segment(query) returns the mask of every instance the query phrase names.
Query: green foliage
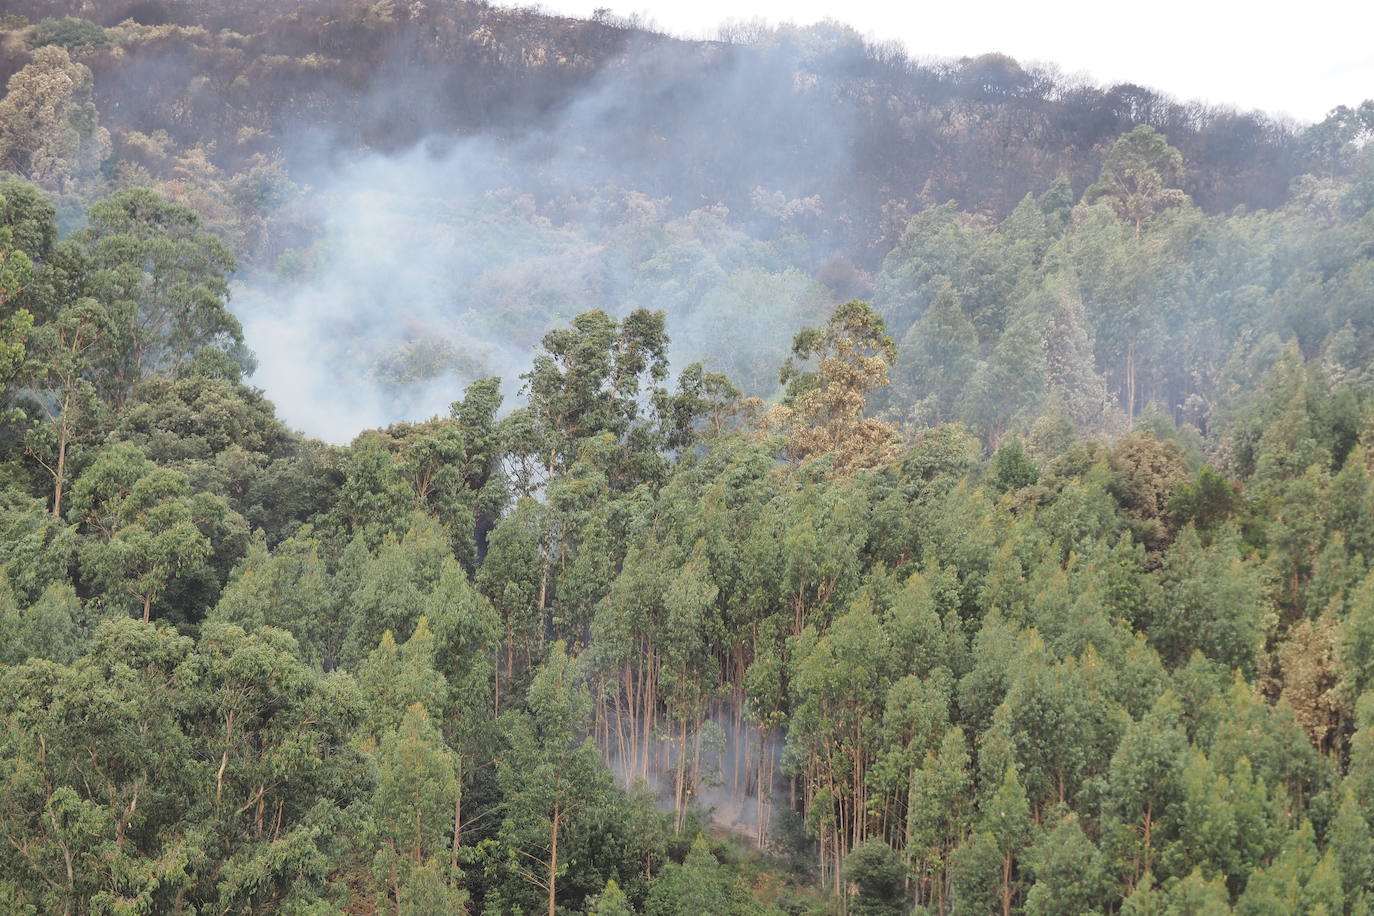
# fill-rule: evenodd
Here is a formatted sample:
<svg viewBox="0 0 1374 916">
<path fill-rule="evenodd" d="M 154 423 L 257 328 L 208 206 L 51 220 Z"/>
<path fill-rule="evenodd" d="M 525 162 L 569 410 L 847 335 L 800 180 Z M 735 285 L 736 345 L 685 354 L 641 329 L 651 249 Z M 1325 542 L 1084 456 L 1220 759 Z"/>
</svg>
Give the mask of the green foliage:
<svg viewBox="0 0 1374 916">
<path fill-rule="evenodd" d="M 81 566 L 86 577 L 105 593 L 107 602 L 116 607 L 130 599 L 140 604 L 144 621 L 150 620 L 152 606 L 181 572 L 209 558 L 212 545 L 198 527 L 184 476 L 157 468 L 132 446 L 118 445 L 103 451 L 75 484 L 68 517 L 86 526 L 95 535 L 82 545 Z"/>
<path fill-rule="evenodd" d="M 1261 571 L 1242 557 L 1240 544 L 1234 536 L 1219 538 L 1214 544 L 1204 547 L 1194 530 L 1185 528 L 1166 557 L 1160 573 L 1160 586 L 1149 635 L 1167 663 L 1180 664 L 1196 649 L 1208 657 L 1250 673 L 1254 671 L 1257 650 L 1268 621 L 1265 579 Z"/>
<path fill-rule="evenodd" d="M 49 45 L 61 45 L 71 52 L 101 49 L 109 45 L 110 41 L 104 29 L 89 20 L 67 16 L 59 19 L 50 18 L 41 20 L 33 27 L 30 38 L 30 45 L 35 48 Z"/>
<path fill-rule="evenodd" d="M 633 911 L 625 894 L 614 879 L 610 879 L 602 893 L 598 895 L 590 901 L 588 913 L 594 916 L 631 916 Z"/>
<path fill-rule="evenodd" d="M 991 466 L 991 485 L 1001 493 L 1020 489 L 1035 484 L 1039 478 L 1039 471 L 1026 453 L 1019 439 L 1013 438 L 1000 446 L 994 455 Z"/>
<path fill-rule="evenodd" d="M 27 607 L 21 607 L 7 580 L 0 574 L 0 626 L 7 637 L 0 651 L 0 665 L 18 665 L 30 659 L 43 659 L 68 664 L 85 649 L 86 635 L 82 628 L 84 610 L 74 590 L 66 583 L 50 585 L 36 602 Z"/>
<path fill-rule="evenodd" d="M 249 361 L 242 347 L 242 328 L 227 308 L 228 279 L 236 264 L 233 253 L 216 237 L 203 229 L 199 215 L 186 206 L 168 201 L 149 189 L 120 191 L 91 206 L 88 226 L 75 236 L 88 257 L 88 293 L 117 317 L 122 330 L 105 369 L 112 397 L 122 402 L 144 375 L 176 375 L 206 349 L 218 350 L 229 357 L 225 368 L 249 369 Z"/>
<path fill-rule="evenodd" d="M 895 916 L 906 910 L 905 880 L 909 874 L 899 855 L 881 840 L 869 840 L 855 848 L 844 862 L 844 878 L 853 889 L 847 909 L 856 916 Z"/>
<path fill-rule="evenodd" d="M 1035 880 L 1026 898 L 1027 914 L 1079 914 L 1095 911 L 1101 895 L 1101 876 L 1097 849 L 1083 833 L 1074 814 L 1068 814 L 1053 828 L 1045 832 L 1029 852 L 1028 857 Z"/>
<path fill-rule="evenodd" d="M 1168 513 L 1180 524 L 1193 523 L 1200 531 L 1210 531 L 1232 516 L 1239 505 L 1239 500 L 1233 488 L 1223 476 L 1209 467 L 1204 467 L 1198 471 L 1194 480 L 1177 482 L 1174 486 L 1168 502 Z"/>
<path fill-rule="evenodd" d="M 719 913 L 728 916 L 742 916 L 758 912 L 758 908 L 735 882 L 729 872 L 720 865 L 704 837 L 698 836 L 693 842 L 682 864 L 670 863 L 654 883 L 646 901 L 644 911 L 647 916 L 686 916 L 698 913 Z"/>
<path fill-rule="evenodd" d="M 421 897 L 435 897 L 453 878 L 445 874 L 438 862 L 444 860 L 452 838 L 452 815 L 459 802 L 458 761 L 453 751 L 447 748 L 421 702 L 409 705 L 396 729 L 383 737 L 377 751 L 378 780 L 372 799 L 372 829 L 379 847 L 372 867 L 378 884 L 391 884 L 398 908 L 415 907 Z M 440 875 L 448 878 L 447 882 L 437 880 Z"/>
<path fill-rule="evenodd" d="M 1181 153 L 1169 145 L 1165 137 L 1150 126 L 1141 125 L 1119 138 L 1108 153 L 1099 180 L 1084 193 L 1085 202 L 1107 201 L 1119 217 L 1134 224 L 1136 235 L 1140 234 L 1143 222 L 1164 207 L 1186 203 L 1188 199 L 1184 193 L 1171 185 L 1178 180 L 1183 163 Z"/>
<path fill-rule="evenodd" d="M 1374 492 L 1364 109 L 1338 112 L 1312 132 L 1306 155 L 1326 171 L 1299 181 L 1282 209 L 1220 217 L 1192 208 L 1182 187 L 1205 195 L 1162 134 L 1136 127 L 1111 144 L 1098 180 L 1077 203 L 1069 179 L 1007 199 L 1001 220 L 935 205 L 909 219 L 871 286 L 862 266 L 834 259 L 812 279 L 801 228 L 825 209 L 760 187 L 750 201 L 779 233 L 765 243 L 734 229 L 724 206 L 666 218 L 671 203 L 605 190 L 605 200 L 533 200 L 519 219 L 494 195 L 483 234 L 516 232 L 556 249 L 604 243 L 635 292 L 570 319 L 587 290 L 514 311 L 488 285 L 474 290 L 469 320 L 542 340 L 515 410 L 503 417 L 500 379 L 476 380 L 443 416 L 361 432 L 347 447 L 302 440 L 240 376 L 253 365 L 226 299 L 236 259 L 214 232 L 230 223 L 206 188 L 273 196 L 270 174 L 237 184 L 183 149 L 177 204 L 140 188 L 129 160 L 97 174 L 105 150 L 75 48 L 112 69 L 150 43 L 187 41 L 187 28 L 46 21 L 31 33 L 37 50 L 0 105 L 0 156 L 87 216 L 60 240 L 54 203 L 17 177 L 0 188 L 0 912 L 764 913 L 1366 913 L 1374 890 L 1370 811 L 1374 798 Z M 706 335 L 744 337 L 730 364 L 692 364 L 668 389 L 669 330 L 689 352 Z M 951 92 L 977 78 L 989 93 L 1027 75 L 995 58 L 950 70 Z M 173 138 L 123 133 L 120 150 L 160 169 Z M 347 17 L 362 32 L 411 27 L 385 2 Z M 445 363 L 446 344 L 417 341 L 398 373 Z M 505 262 L 512 283 L 569 262 Z M 798 326 L 778 391 L 768 374 Z M 578 207 L 601 213 L 602 228 L 582 234 Z M 770 411 L 742 391 L 778 395 Z"/>
</svg>

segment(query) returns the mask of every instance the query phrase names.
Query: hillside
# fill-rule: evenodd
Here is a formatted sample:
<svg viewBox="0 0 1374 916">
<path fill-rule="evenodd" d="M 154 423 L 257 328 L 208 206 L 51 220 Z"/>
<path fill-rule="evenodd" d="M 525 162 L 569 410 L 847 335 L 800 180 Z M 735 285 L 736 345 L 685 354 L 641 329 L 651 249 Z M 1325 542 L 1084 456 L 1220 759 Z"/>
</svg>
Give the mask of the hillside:
<svg viewBox="0 0 1374 916">
<path fill-rule="evenodd" d="M 0 600 L 0 915 L 44 914 L 959 916 L 1368 914 L 1374 889 L 1374 100 L 1306 127 L 1172 103 L 1134 87 L 1090 88 L 995 57 L 918 65 L 835 26 L 754 31 L 719 42 L 678 42 L 606 17 L 588 23 L 467 3 L 20 3 L 0 21 Z"/>
<path fill-rule="evenodd" d="M 69 223 L 98 189 L 149 185 L 195 210 L 238 254 L 236 309 L 259 359 L 258 383 L 270 392 L 308 389 L 316 408 L 286 413 L 291 423 L 341 443 L 364 425 L 420 417 L 447 404 L 445 390 L 491 373 L 513 379 L 542 335 L 587 308 L 668 310 L 676 362 L 705 359 L 761 397 L 777 391 L 772 376 L 792 332 L 846 298 L 876 296 L 903 336 L 915 303 L 883 301 L 888 258 L 914 216 L 940 204 L 995 225 L 1029 194 L 1078 198 L 1097 178 L 1112 143 L 1135 125 L 1153 125 L 1183 156 L 1168 178 L 1204 215 L 1277 208 L 1299 174 L 1343 175 L 1357 118 L 1339 117 L 1307 131 L 1250 114 L 1177 103 L 1137 86 L 1088 87 L 994 54 L 970 60 L 920 64 L 838 26 L 735 31 L 730 42 L 683 42 L 606 18 L 581 22 L 469 3 L 267 3 L 19 4 L 9 16 L 0 73 L 30 65 L 37 46 L 60 46 L 91 73 L 89 97 L 110 153 L 98 170 L 45 182 L 74 194 Z M 1211 392 L 1177 379 L 1142 396 L 1173 407 Z M 750 327 L 726 348 L 714 330 L 727 316 Z M 982 328 L 979 344 L 986 354 L 997 342 Z"/>
<path fill-rule="evenodd" d="M 400 3 L 318 0 L 288 5 L 266 2 L 63 2 L 10 3 L 11 14 L 36 20 L 67 15 L 87 18 L 111 31 L 72 48 L 95 75 L 95 102 L 121 156 L 140 163 L 161 181 L 177 178 L 177 159 L 202 156 L 229 179 L 267 160 L 308 179 L 319 158 L 371 150 L 398 152 L 419 143 L 490 134 L 540 160 L 548 140 L 520 145 L 596 94 L 617 94 L 613 102 L 591 103 L 597 128 L 582 156 L 612 185 L 672 199 L 682 211 L 717 201 L 744 215 L 756 186 L 799 200 L 819 194 L 830 246 L 871 266 L 891 246 L 896 216 L 953 199 L 969 211 L 1002 218 L 1028 192 L 1039 192 L 1064 173 L 1078 192 L 1091 183 L 1112 140 L 1139 123 L 1164 131 L 1189 163 L 1181 185 L 1208 213 L 1275 206 L 1309 160 L 1295 127 L 1250 114 L 1174 102 L 1139 86 L 1094 87 L 1071 82 L 1052 72 L 1027 71 L 1003 55 L 922 65 L 891 48 L 871 46 L 841 25 L 737 35 L 734 43 L 683 42 L 606 21 L 582 22 L 464 2 Z M 12 36 L 0 65 L 4 79 L 29 59 Z M 650 172 L 649 159 L 668 159 L 676 167 Z M 160 131 L 168 138 L 153 145 L 142 139 Z"/>
</svg>

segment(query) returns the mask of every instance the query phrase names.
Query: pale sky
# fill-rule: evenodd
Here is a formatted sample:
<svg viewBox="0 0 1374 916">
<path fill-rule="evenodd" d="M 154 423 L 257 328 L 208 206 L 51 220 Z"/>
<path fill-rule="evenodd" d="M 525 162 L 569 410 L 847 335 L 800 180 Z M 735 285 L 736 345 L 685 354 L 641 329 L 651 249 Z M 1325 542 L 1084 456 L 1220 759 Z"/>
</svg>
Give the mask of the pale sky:
<svg viewBox="0 0 1374 916">
<path fill-rule="evenodd" d="M 685 37 L 712 37 L 721 21 L 759 19 L 807 24 L 830 18 L 844 22 L 871 38 L 900 41 L 915 59 L 971 56 L 1000 51 L 1025 62 L 1053 62 L 1068 74 L 1082 74 L 1099 83 L 1135 82 L 1185 100 L 1200 99 L 1307 121 L 1318 121 L 1336 104 L 1354 105 L 1374 95 L 1374 0 L 1310 0 L 1294 3 L 1193 0 L 1087 0 L 948 2 L 930 4 L 883 0 L 617 0 L 546 0 L 540 6 L 552 12 L 586 17 L 597 7 L 608 7 L 617 15 L 639 14 L 664 32 Z"/>
</svg>

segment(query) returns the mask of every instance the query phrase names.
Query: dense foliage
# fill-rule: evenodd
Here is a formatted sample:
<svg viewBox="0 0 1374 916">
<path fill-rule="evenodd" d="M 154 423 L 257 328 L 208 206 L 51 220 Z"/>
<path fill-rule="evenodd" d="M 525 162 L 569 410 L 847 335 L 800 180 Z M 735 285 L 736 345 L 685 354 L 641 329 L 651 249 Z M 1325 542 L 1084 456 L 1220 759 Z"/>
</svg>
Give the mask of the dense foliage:
<svg viewBox="0 0 1374 916">
<path fill-rule="evenodd" d="M 586 228 L 520 217 L 543 232 L 634 252 L 620 265 L 650 291 L 655 265 L 678 258 L 746 272 L 755 256 L 793 286 L 741 281 L 698 332 L 739 338 L 738 365 L 669 364 L 677 314 L 646 307 L 537 311 L 542 334 L 494 301 L 487 318 L 535 341 L 515 404 L 494 377 L 474 380 L 441 416 L 364 431 L 345 447 L 301 437 L 251 382 L 254 360 L 228 299 L 237 256 L 263 257 L 246 227 L 271 224 L 271 202 L 247 196 L 232 219 L 204 185 L 133 169 L 127 128 L 102 128 L 101 83 L 149 47 L 248 47 L 262 35 L 57 18 L 5 21 L 29 57 L 0 105 L 0 225 L 0 913 L 575 914 L 1366 914 L 1374 900 L 1374 154 L 1370 103 L 1263 147 L 1287 163 L 1245 209 L 1198 178 L 1220 173 L 1189 149 L 1204 134 L 1115 121 L 1089 176 L 1009 173 L 1016 195 L 964 206 L 919 202 L 872 268 L 775 260 L 787 234 L 756 239 L 711 210 L 646 209 Z M 121 6 L 119 15 L 234 16 L 271 18 L 267 4 L 163 3 Z M 356 34 L 408 34 L 397 4 L 352 4 Z M 751 341 L 749 304 L 789 330 L 783 343 Z M 536 17 L 457 5 L 454 12 L 510 25 Z M 629 33 L 605 22 L 568 26 L 567 36 Z M 298 29 L 334 41 L 340 19 Z"/>
<path fill-rule="evenodd" d="M 287 377 L 313 403 L 365 380 L 373 426 L 439 409 L 439 390 L 498 374 L 513 379 L 543 335 L 586 311 L 664 310 L 671 320 L 674 362 L 707 361 L 750 395 L 771 396 L 790 335 L 854 297 L 876 302 L 900 345 L 947 278 L 987 357 L 1010 328 L 1003 361 L 1014 361 L 1026 324 L 1012 328 L 1011 297 L 1079 298 L 1114 378 L 1136 395 L 1132 407 L 1210 396 L 1210 371 L 1195 355 L 1213 345 L 1221 361 L 1241 320 L 1189 341 L 1141 340 L 1142 322 L 1173 325 L 1226 294 L 1252 309 L 1251 286 L 1270 292 L 1279 281 L 1263 260 L 1301 241 L 1257 217 L 1214 233 L 1210 216 L 1290 207 L 1293 179 L 1315 175 L 1307 200 L 1318 223 L 1332 204 L 1318 183 L 1347 175 L 1374 122 L 1374 109 L 1342 109 L 1308 130 L 1256 114 L 1174 101 L 1135 85 L 1100 87 L 998 56 L 921 64 L 835 24 L 799 29 L 732 26 L 715 42 L 679 42 L 606 15 L 582 22 L 464 2 L 197 0 L 22 0 L 0 22 L 0 77 L 10 88 L 0 109 L 0 164 L 56 194 L 62 228 L 78 228 L 90 203 L 116 190 L 149 187 L 193 209 L 239 256 L 243 321 L 284 313 L 257 336 L 282 338 L 285 324 L 304 327 L 314 377 L 300 379 L 301 360 L 259 343 L 265 378 Z M 1084 195 L 1138 229 L 1162 210 L 1180 211 L 1179 225 L 1134 252 L 1118 226 L 1095 226 L 1060 244 L 1068 207 Z M 951 390 L 977 367 L 961 358 L 933 405 L 948 416 Z M 357 428 L 318 419 L 309 431 L 342 442 Z M 1117 149 L 1117 137 L 1143 124 L 1163 136 Z M 1128 296 L 1156 296 L 1168 309 L 1131 315 Z M 307 426 L 312 414 L 274 390 L 293 426 Z M 903 356 L 898 377 L 920 371 L 936 353 Z M 1154 274 L 1180 257 L 1198 265 L 1174 277 Z M 1161 351 L 1178 345 L 1188 365 L 1162 367 Z M 1022 205 L 1027 191 L 1040 198 L 1044 227 Z M 728 320 L 742 329 L 725 347 L 716 329 Z M 968 350 L 962 325 L 947 346 Z M 1216 268 L 1234 255 L 1249 271 Z M 947 304 L 931 320 L 953 320 Z M 1124 257 L 1139 268 L 1117 275 Z"/>
</svg>

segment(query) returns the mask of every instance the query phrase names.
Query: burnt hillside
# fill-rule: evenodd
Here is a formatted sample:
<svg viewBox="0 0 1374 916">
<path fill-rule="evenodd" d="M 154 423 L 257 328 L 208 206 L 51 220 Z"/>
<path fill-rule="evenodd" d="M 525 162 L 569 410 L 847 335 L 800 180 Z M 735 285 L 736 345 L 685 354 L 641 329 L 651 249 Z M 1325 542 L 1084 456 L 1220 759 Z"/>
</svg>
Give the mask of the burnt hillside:
<svg viewBox="0 0 1374 916">
<path fill-rule="evenodd" d="M 1305 170 L 1297 129 L 1259 114 L 1180 103 L 1133 84 L 1105 88 L 1074 83 L 1053 72 L 1026 69 L 1000 54 L 946 62 L 916 62 L 891 47 L 875 46 L 841 25 L 758 30 L 720 42 L 684 42 L 610 18 L 582 21 L 452 0 L 405 5 L 387 0 L 309 0 L 288 6 L 267 2 L 16 0 L 0 54 L 0 78 L 28 62 L 40 23 L 94 73 L 96 104 L 120 159 L 138 163 L 158 179 L 173 178 L 178 158 L 195 149 L 202 164 L 232 175 L 275 160 L 297 177 L 331 154 L 400 148 L 476 135 L 524 140 L 510 155 L 538 157 L 557 137 L 539 135 L 581 102 L 613 86 L 618 97 L 581 115 L 600 119 L 584 158 L 601 170 L 606 183 L 668 197 L 683 209 L 720 201 L 737 210 L 759 186 L 795 199 L 819 195 L 830 245 L 875 265 L 909 214 L 950 199 L 966 210 L 1001 218 L 1028 192 L 1040 192 L 1061 173 L 1080 191 L 1095 178 L 1109 143 L 1136 124 L 1152 124 L 1185 154 L 1184 190 L 1208 212 L 1274 207 L 1293 177 Z M 621 163 L 672 160 L 673 167 L 627 174 Z M 61 16 L 87 20 L 101 29 L 52 29 Z M 767 128 L 738 129 L 766 110 Z"/>
</svg>

